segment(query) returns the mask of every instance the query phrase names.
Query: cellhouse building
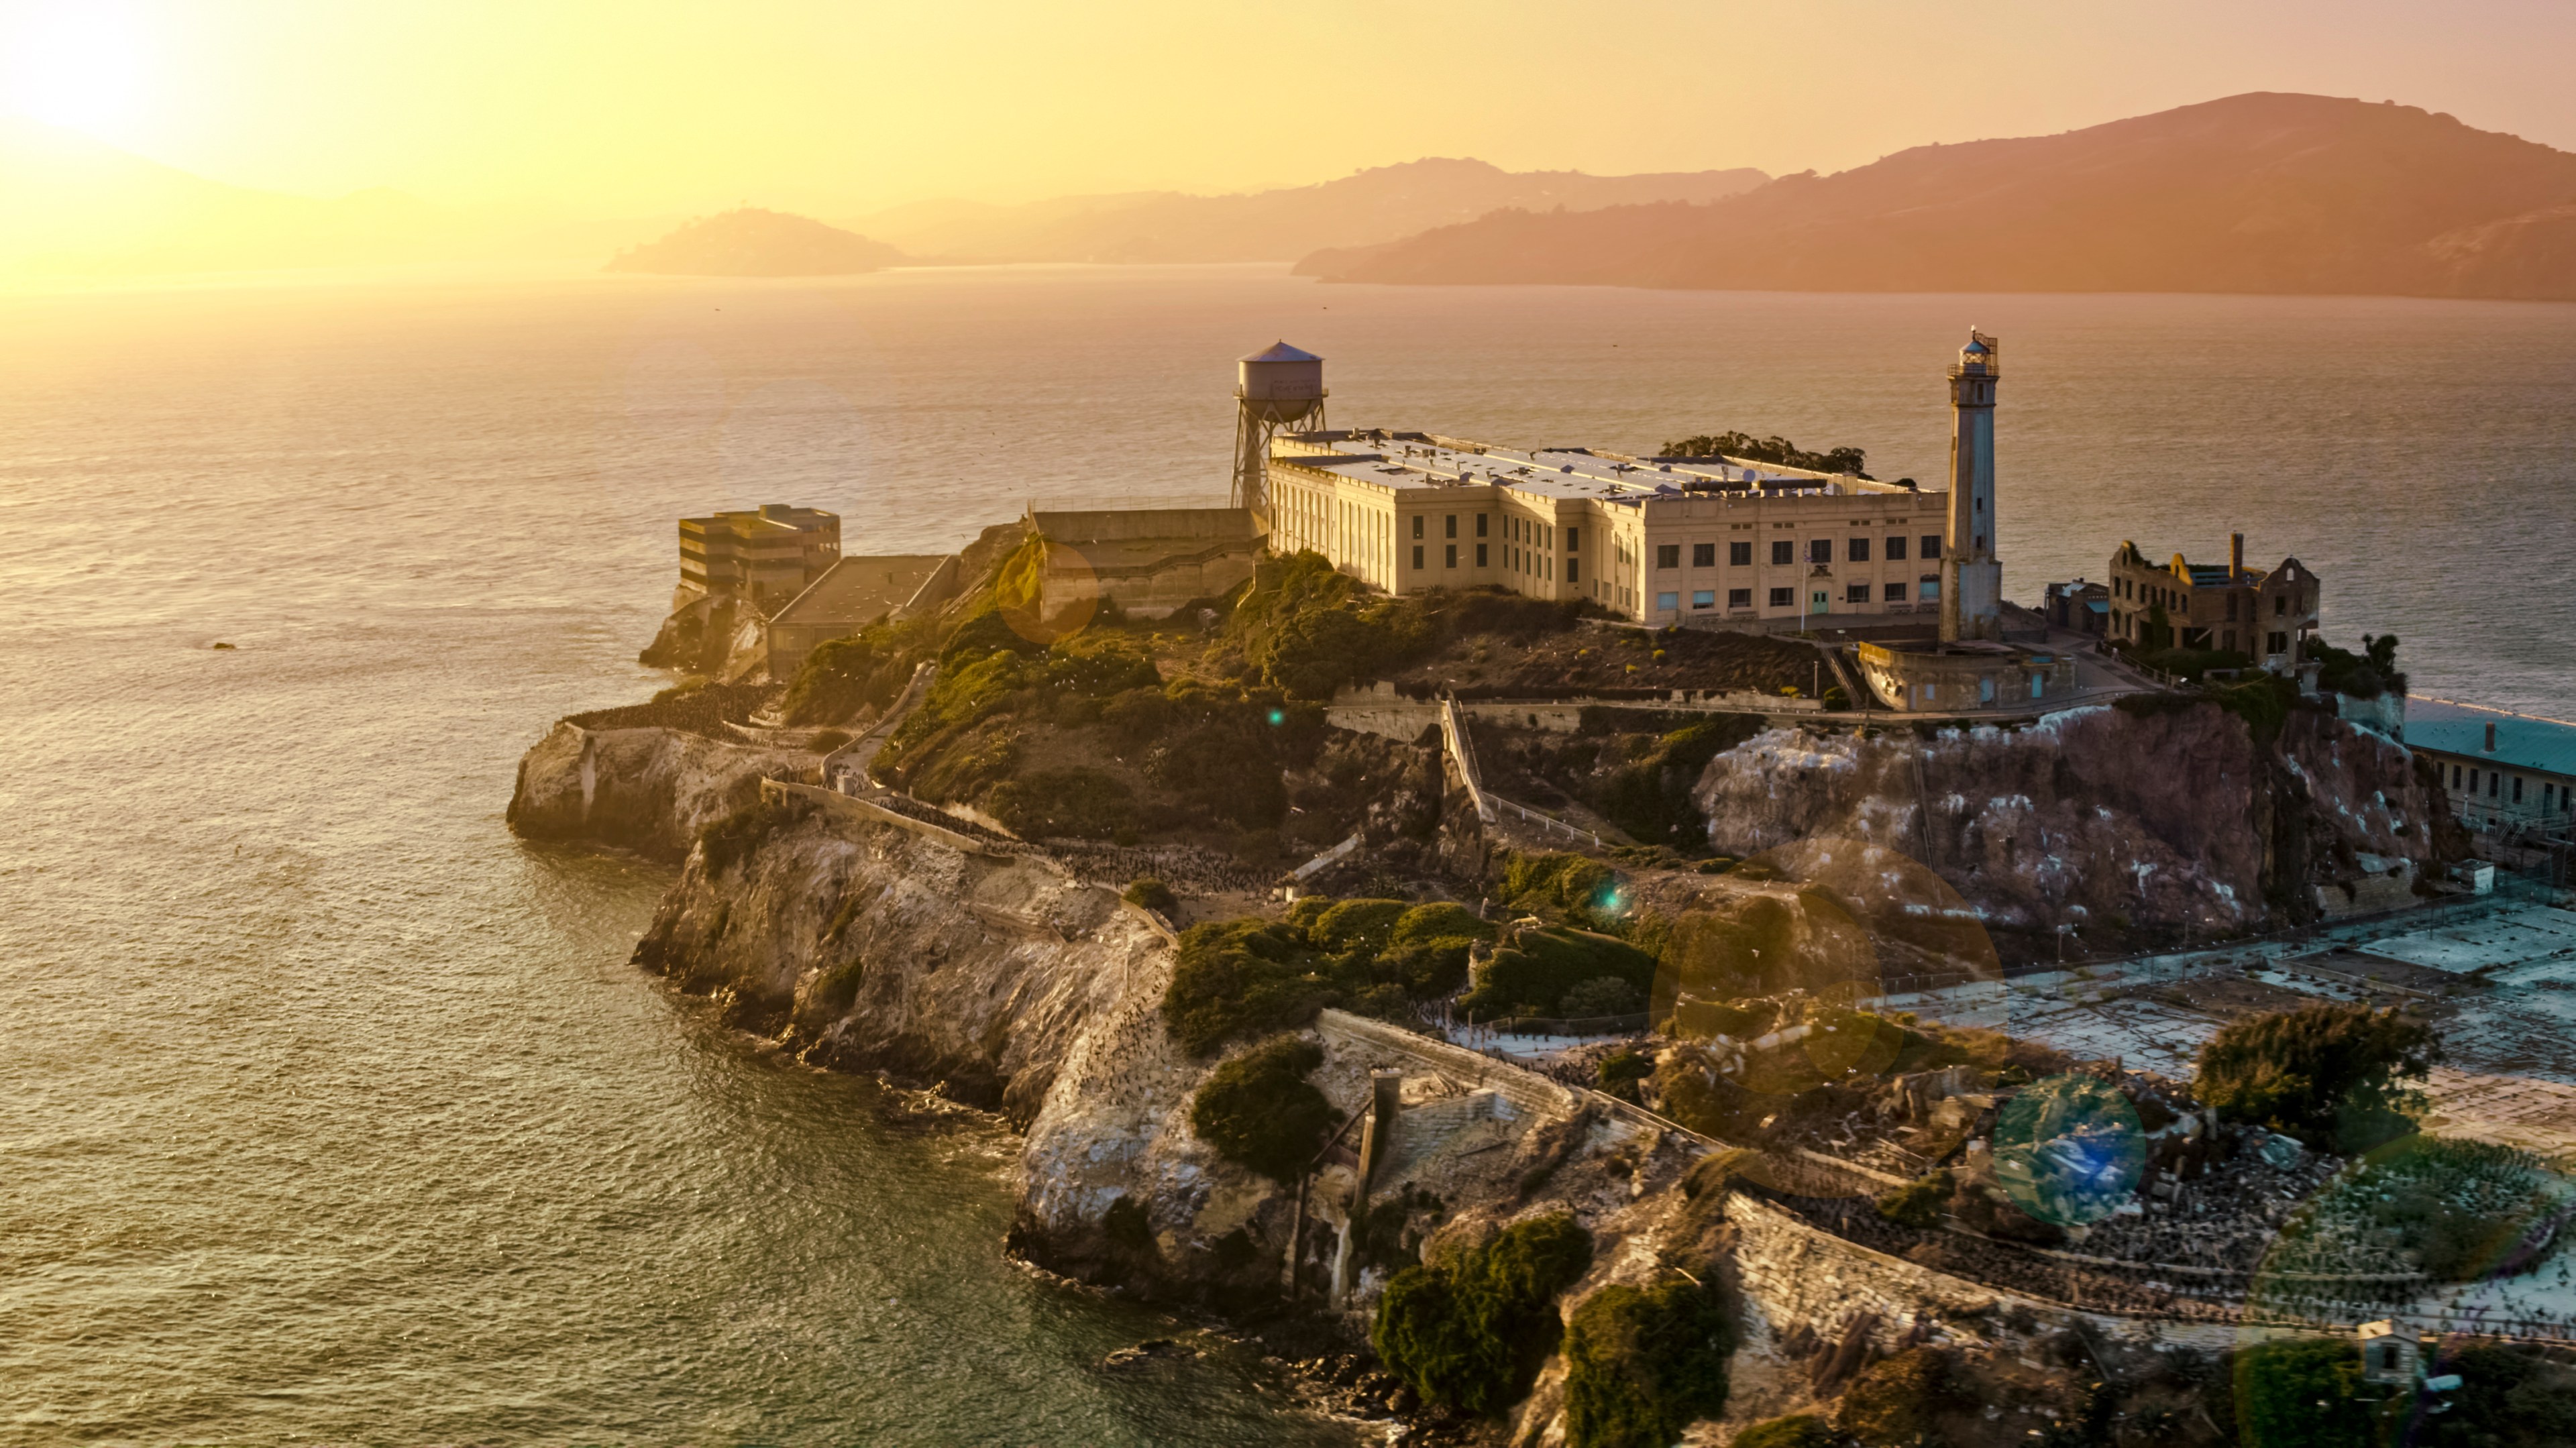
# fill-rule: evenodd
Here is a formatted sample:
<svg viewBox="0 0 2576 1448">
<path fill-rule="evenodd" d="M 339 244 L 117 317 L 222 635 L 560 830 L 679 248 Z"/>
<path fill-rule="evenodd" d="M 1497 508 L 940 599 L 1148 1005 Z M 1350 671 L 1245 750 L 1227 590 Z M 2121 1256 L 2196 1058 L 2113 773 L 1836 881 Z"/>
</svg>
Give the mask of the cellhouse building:
<svg viewBox="0 0 2576 1448">
<path fill-rule="evenodd" d="M 2000 570 L 1994 556 L 1992 425 L 1998 344 L 1974 331 L 1951 374 L 1955 432 L 1949 492 L 1732 458 L 1635 457 L 1583 447 L 1505 448 L 1432 433 L 1378 429 L 1275 431 L 1258 485 L 1241 489 L 1279 553 L 1312 550 L 1358 580 L 1395 595 L 1489 584 L 1544 599 L 1590 599 L 1618 616 L 1648 624 L 1729 623 L 1798 629 L 1822 617 L 1926 615 L 1946 639 L 1996 638 Z M 1320 399 L 1322 359 L 1281 346 L 1241 361 L 1243 398 L 1278 390 L 1269 373 L 1289 364 L 1310 371 L 1297 390 Z"/>
</svg>

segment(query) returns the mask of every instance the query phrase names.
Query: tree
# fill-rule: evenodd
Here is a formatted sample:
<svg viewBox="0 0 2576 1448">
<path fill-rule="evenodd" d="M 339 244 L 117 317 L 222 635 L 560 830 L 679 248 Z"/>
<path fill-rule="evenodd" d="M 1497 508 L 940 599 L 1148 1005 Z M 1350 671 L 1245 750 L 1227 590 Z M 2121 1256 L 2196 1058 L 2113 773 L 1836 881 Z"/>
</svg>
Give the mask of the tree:
<svg viewBox="0 0 2576 1448">
<path fill-rule="evenodd" d="M 1191 1116 L 1192 1130 L 1226 1158 L 1288 1184 L 1296 1180 L 1317 1155 L 1343 1114 L 1304 1078 L 1323 1062 L 1323 1052 L 1313 1041 L 1281 1035 L 1219 1065 L 1194 1094 Z"/>
<path fill-rule="evenodd" d="M 2292 1135 L 2313 1146 L 2356 1152 L 2412 1130 L 2410 1115 L 2420 1104 L 2420 1095 L 2402 1083 L 2422 1080 L 2444 1055 L 2431 1026 L 2391 1009 L 2374 1011 L 2365 1006 L 2321 1003 L 2238 1021 L 2221 1030 L 2201 1051 L 2195 1083 L 2197 1097 L 2225 1117 Z"/>
<path fill-rule="evenodd" d="M 1665 1448 L 1691 1423 L 1723 1412 L 1728 1394 L 1728 1356 L 1735 1344 L 1735 1326 L 1718 1291 L 1678 1276 L 1648 1289 L 1618 1283 L 1604 1288 L 1574 1309 L 1566 1339 L 1566 1440 L 1570 1448 Z"/>
<path fill-rule="evenodd" d="M 1558 1295 L 1582 1276 L 1591 1261 L 1591 1237 L 1566 1213 L 1553 1213 L 1514 1224 L 1484 1247 L 1460 1251 L 1452 1260 L 1405 1269 L 1387 1283 L 1371 1333 L 1372 1344 L 1387 1367 L 1427 1402 L 1497 1417 L 1525 1394 L 1548 1356 L 1556 1350 L 1564 1328 L 1553 1303 Z"/>
</svg>

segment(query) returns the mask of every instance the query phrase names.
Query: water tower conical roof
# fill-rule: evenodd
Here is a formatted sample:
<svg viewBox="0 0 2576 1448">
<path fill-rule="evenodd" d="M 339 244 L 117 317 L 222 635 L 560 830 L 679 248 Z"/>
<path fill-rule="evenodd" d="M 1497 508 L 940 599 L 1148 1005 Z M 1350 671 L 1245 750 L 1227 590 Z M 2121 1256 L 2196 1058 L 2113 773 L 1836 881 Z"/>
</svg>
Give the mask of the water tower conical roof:
<svg viewBox="0 0 2576 1448">
<path fill-rule="evenodd" d="M 1277 362 L 1321 362 L 1322 358 L 1287 344 L 1283 340 L 1260 352 L 1243 357 L 1240 361 L 1250 363 Z"/>
</svg>

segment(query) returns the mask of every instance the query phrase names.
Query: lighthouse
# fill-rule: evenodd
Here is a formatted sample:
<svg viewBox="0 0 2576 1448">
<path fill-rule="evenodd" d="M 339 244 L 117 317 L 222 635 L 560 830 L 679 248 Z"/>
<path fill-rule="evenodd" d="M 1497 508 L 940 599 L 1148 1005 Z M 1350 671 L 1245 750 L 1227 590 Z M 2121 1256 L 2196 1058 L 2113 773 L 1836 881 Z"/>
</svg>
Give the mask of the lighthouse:
<svg viewBox="0 0 2576 1448">
<path fill-rule="evenodd" d="M 1943 565 L 1940 636 L 1943 642 L 2000 639 L 2000 565 L 1995 556 L 1994 410 L 1999 369 L 1999 342 L 1973 329 L 1949 375 L 1954 416 L 1949 499 Z"/>
</svg>

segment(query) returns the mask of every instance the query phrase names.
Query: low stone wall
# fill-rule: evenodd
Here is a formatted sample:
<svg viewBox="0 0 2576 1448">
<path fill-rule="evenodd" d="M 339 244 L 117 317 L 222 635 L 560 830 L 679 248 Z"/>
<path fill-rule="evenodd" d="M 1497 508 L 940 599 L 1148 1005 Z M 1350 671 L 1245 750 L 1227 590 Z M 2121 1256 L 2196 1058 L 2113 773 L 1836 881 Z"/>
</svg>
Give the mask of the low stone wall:
<svg viewBox="0 0 2576 1448">
<path fill-rule="evenodd" d="M 765 779 L 760 786 L 764 798 L 780 800 L 794 798 L 808 801 L 829 812 L 874 823 L 888 824 L 968 853 L 999 859 L 1016 853 L 990 843 L 884 807 L 861 797 L 807 785 Z"/>
</svg>

